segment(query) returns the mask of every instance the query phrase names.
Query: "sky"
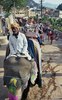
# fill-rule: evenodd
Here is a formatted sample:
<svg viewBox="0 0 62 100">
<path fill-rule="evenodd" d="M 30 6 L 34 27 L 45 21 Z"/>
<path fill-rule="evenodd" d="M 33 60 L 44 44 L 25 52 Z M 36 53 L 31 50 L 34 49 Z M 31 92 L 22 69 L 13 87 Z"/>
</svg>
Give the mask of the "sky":
<svg viewBox="0 0 62 100">
<path fill-rule="evenodd" d="M 43 0 L 43 2 L 46 2 L 54 4 L 61 4 L 62 2 L 62 0 Z M 38 3 L 42 0 L 33 0 Z"/>
</svg>

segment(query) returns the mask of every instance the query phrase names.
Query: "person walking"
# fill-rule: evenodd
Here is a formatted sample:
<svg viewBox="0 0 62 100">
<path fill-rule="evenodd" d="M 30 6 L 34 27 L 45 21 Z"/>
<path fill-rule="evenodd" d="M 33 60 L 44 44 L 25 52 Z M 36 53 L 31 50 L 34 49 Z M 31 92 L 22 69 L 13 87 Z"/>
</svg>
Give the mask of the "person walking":
<svg viewBox="0 0 62 100">
<path fill-rule="evenodd" d="M 51 42 L 50 43 L 52 44 L 54 36 L 53 31 L 51 31 L 49 32 L 50 36 L 50 40 Z"/>
</svg>

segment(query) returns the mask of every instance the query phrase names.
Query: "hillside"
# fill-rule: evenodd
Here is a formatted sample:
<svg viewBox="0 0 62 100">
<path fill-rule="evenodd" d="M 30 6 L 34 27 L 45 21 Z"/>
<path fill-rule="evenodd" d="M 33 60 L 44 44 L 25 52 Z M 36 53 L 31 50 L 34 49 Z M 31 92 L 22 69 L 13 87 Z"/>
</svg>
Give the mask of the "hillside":
<svg viewBox="0 0 62 100">
<path fill-rule="evenodd" d="M 31 7 L 29 8 L 37 7 L 38 9 L 39 5 L 39 4 L 32 0 L 28 0 L 28 2 L 27 6 Z"/>
<path fill-rule="evenodd" d="M 62 4 L 60 4 L 57 8 L 58 10 L 62 10 Z"/>
<path fill-rule="evenodd" d="M 53 4 L 46 2 L 42 4 L 44 5 L 42 6 L 54 9 L 58 7 L 57 6 L 56 4 Z"/>
<path fill-rule="evenodd" d="M 29 8 L 34 8 L 34 7 L 42 9 L 41 8 L 41 4 L 37 3 L 33 0 L 28 0 L 28 2 L 27 6 L 31 7 Z M 42 3 L 43 7 L 48 7 L 49 8 L 56 9 L 58 5 L 56 4 L 52 4 L 47 2 L 43 3 L 45 2 Z"/>
</svg>

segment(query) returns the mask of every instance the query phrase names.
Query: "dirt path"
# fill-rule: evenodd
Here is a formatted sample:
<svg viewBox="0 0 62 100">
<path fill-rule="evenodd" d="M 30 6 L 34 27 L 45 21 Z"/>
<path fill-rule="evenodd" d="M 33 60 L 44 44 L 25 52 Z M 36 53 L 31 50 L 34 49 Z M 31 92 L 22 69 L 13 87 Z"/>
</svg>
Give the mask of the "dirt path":
<svg viewBox="0 0 62 100">
<path fill-rule="evenodd" d="M 48 41 L 46 41 L 46 45 L 43 47 L 42 48 L 42 52 L 43 52 L 42 56 L 44 60 L 43 67 L 42 68 L 44 72 L 43 79 L 45 83 L 46 84 L 48 89 L 46 94 L 46 98 L 48 98 L 45 100 L 51 100 L 49 99 L 54 100 L 62 100 L 62 40 L 57 40 L 59 41 L 53 41 L 53 44 L 51 45 L 48 44 Z"/>
<path fill-rule="evenodd" d="M 43 84 L 42 88 L 39 89 L 38 86 L 36 86 L 30 89 L 29 95 L 28 96 L 28 100 L 62 100 L 62 40 L 55 41 L 54 40 L 52 45 L 50 45 L 50 44 L 46 39 L 45 41 L 45 46 L 42 46 L 42 58 L 44 61 L 42 64 L 42 76 Z"/>
</svg>

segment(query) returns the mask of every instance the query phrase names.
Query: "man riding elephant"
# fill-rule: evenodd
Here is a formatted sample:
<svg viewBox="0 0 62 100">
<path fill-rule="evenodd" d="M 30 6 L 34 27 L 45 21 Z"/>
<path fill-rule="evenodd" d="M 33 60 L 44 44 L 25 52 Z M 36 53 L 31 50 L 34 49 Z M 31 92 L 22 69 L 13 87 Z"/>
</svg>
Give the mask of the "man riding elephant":
<svg viewBox="0 0 62 100">
<path fill-rule="evenodd" d="M 37 67 L 36 63 L 29 54 L 28 49 L 28 45 L 27 40 L 24 34 L 20 32 L 19 33 L 19 28 L 18 24 L 13 24 L 11 25 L 12 33 L 9 37 L 9 45 L 8 43 L 9 49 L 9 54 L 7 51 L 8 55 L 7 53 L 5 58 L 4 65 L 4 84 L 6 84 L 8 88 L 9 92 L 9 100 L 18 100 L 18 97 L 16 96 L 17 94 L 17 90 L 20 91 L 20 99 L 22 95 L 22 91 L 24 91 L 24 88 L 25 90 L 28 84 L 29 78 L 32 84 L 35 84 L 35 81 L 37 77 Z"/>
</svg>

